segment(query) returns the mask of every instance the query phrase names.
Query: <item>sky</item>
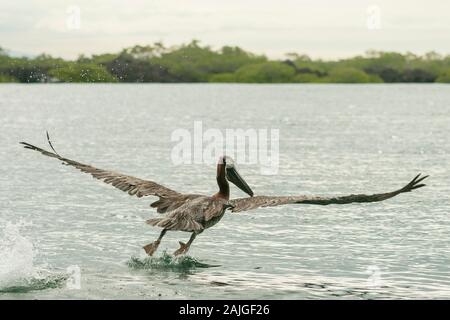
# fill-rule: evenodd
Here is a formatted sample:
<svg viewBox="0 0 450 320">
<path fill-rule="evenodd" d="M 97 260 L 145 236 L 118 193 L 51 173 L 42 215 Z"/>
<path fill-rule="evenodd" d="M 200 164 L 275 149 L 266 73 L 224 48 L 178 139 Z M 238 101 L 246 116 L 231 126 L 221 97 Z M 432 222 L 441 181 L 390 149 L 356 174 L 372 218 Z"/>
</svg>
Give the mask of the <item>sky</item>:
<svg viewBox="0 0 450 320">
<path fill-rule="evenodd" d="M 306 54 L 314 58 L 333 59 L 361 54 L 370 49 L 387 51 L 410 52 L 421 54 L 431 51 L 436 51 L 442 54 L 450 54 L 450 1 L 446 0 L 284 0 L 122 0 L 16 0 L 12 1 L 0 0 L 0 46 L 14 53 L 32 55 L 44 53 L 74 60 L 79 54 L 94 54 L 119 51 L 124 47 L 149 44 L 159 40 L 168 46 L 190 42 L 193 38 L 216 49 L 226 45 L 235 45 L 259 54 L 263 53 L 272 58 L 282 58 L 288 51 Z"/>
</svg>

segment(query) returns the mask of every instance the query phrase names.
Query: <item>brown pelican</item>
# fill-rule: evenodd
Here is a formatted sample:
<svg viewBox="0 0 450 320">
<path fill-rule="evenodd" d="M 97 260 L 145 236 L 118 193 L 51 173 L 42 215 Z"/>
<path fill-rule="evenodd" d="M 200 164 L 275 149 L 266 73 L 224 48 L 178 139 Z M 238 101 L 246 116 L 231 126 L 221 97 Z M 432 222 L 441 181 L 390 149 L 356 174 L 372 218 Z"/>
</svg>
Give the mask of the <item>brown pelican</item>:
<svg viewBox="0 0 450 320">
<path fill-rule="evenodd" d="M 341 204 L 383 201 L 402 193 L 408 192 L 426 186 L 421 182 L 429 176 L 418 175 L 404 187 L 392 192 L 367 195 L 363 194 L 331 197 L 305 196 L 253 196 L 253 191 L 239 174 L 231 157 L 223 156 L 219 158 L 216 177 L 219 191 L 211 196 L 192 194 L 183 194 L 152 181 L 142 179 L 111 171 L 101 169 L 62 157 L 54 149 L 47 134 L 48 142 L 53 152 L 45 150 L 25 142 L 20 142 L 25 148 L 37 151 L 47 156 L 60 160 L 63 164 L 72 166 L 127 193 L 138 197 L 149 196 L 156 196 L 160 198 L 150 206 L 156 208 L 158 213 L 165 214 L 163 217 L 150 219 L 145 222 L 150 225 L 161 227 L 162 230 L 157 240 L 143 247 L 147 254 L 151 256 L 157 249 L 163 237 L 167 231 L 182 231 L 191 232 L 191 237 L 187 243 L 180 242 L 180 248 L 173 253 L 176 255 L 186 253 L 197 235 L 219 222 L 228 208 L 232 212 L 239 212 L 262 207 L 276 206 L 286 204 L 314 204 L 318 205 Z M 230 200 L 230 190 L 228 180 L 250 196 L 249 197 Z"/>
</svg>

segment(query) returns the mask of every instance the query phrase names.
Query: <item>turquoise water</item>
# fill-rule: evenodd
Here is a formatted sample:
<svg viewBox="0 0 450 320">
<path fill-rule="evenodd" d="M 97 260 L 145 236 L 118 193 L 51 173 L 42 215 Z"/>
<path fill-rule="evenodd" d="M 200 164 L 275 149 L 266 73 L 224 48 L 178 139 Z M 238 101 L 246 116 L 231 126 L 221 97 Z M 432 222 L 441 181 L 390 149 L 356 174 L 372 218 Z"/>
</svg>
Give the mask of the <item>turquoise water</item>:
<svg viewBox="0 0 450 320">
<path fill-rule="evenodd" d="M 0 130 L 2 139 L 0 156 L 0 299 L 114 299 L 218 299 L 241 298 L 301 299 L 322 298 L 357 299 L 414 298 L 450 298 L 450 185 L 450 87 L 443 85 L 61 85 L 12 85 L 0 85 Z M 168 232 L 154 258 L 146 257 L 141 247 L 155 239 L 161 230 L 145 225 L 145 220 L 156 215 L 149 205 L 155 198 L 134 198 L 56 161 L 23 149 L 17 143 L 23 140 L 45 147 L 45 130 L 49 130 L 56 150 L 64 156 L 100 167 L 154 180 L 181 192 L 211 194 L 216 192 L 215 167 L 206 164 L 174 165 L 170 158 L 172 147 L 171 134 L 177 129 L 193 130 L 194 121 L 202 121 L 204 129 L 280 129 L 280 164 L 277 176 L 261 175 L 259 166 L 239 165 L 240 171 L 257 195 L 317 194 L 326 195 L 391 191 L 402 186 L 420 172 L 431 175 L 427 187 L 380 203 L 324 206 L 302 205 L 282 206 L 226 215 L 217 225 L 198 236 L 187 256 L 175 258 L 170 254 L 178 248 L 178 241 L 188 241 L 189 233 Z M 232 198 L 245 196 L 241 191 L 232 187 Z"/>
</svg>

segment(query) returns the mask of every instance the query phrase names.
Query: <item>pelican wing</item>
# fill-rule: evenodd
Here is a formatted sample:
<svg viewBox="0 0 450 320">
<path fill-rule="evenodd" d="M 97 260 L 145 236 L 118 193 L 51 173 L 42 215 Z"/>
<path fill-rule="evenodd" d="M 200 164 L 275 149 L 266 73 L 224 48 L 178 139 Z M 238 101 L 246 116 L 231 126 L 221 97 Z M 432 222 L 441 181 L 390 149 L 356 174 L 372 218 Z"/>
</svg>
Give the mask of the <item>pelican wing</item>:
<svg viewBox="0 0 450 320">
<path fill-rule="evenodd" d="M 289 204 L 310 204 L 321 205 L 338 204 L 361 203 L 382 201 L 393 197 L 401 193 L 409 192 L 424 186 L 426 185 L 419 183 L 429 176 L 422 176 L 419 174 L 410 182 L 402 188 L 392 192 L 382 193 L 369 195 L 363 194 L 350 195 L 344 196 L 326 197 L 302 195 L 298 196 L 259 196 L 230 200 L 229 203 L 232 206 L 231 211 L 236 212 L 246 211 L 260 207 L 268 207 Z"/>
<path fill-rule="evenodd" d="M 63 164 L 72 166 L 83 172 L 91 174 L 93 177 L 113 186 L 131 195 L 135 195 L 139 197 L 152 195 L 160 197 L 169 197 L 180 196 L 181 194 L 177 192 L 152 181 L 145 180 L 115 172 L 101 169 L 72 160 L 62 157 L 55 152 L 51 152 L 40 148 L 25 142 L 20 142 L 25 148 L 37 151 L 49 157 L 55 158 L 63 162 Z M 50 141 L 49 141 L 51 148 L 52 147 Z"/>
</svg>

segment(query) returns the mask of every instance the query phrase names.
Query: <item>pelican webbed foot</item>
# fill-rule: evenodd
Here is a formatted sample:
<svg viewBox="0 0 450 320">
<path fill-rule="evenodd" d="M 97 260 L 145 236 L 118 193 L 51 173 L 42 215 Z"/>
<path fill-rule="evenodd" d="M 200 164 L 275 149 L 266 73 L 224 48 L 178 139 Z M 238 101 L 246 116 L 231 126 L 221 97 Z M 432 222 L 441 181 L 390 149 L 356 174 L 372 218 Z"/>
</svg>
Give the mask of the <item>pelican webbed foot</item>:
<svg viewBox="0 0 450 320">
<path fill-rule="evenodd" d="M 145 246 L 143 248 L 147 254 L 147 255 L 152 256 L 157 249 L 161 241 L 157 240 L 153 242 L 149 244 L 148 244 Z"/>
<path fill-rule="evenodd" d="M 188 244 L 182 243 L 184 242 L 179 241 L 180 247 L 181 248 L 177 249 L 174 253 L 174 256 L 176 256 L 187 253 L 188 249 L 189 251 L 190 243 Z"/>
<path fill-rule="evenodd" d="M 157 240 L 143 247 L 143 248 L 145 251 L 149 256 L 152 256 L 157 249 L 162 239 L 163 238 L 167 231 L 166 229 L 163 229 L 160 234 Z"/>
<path fill-rule="evenodd" d="M 190 246 L 198 234 L 199 234 L 203 231 L 199 231 L 195 232 L 196 231 L 192 232 L 191 236 L 189 240 L 186 244 L 180 241 L 179 240 L 180 248 L 174 252 L 174 256 L 178 256 L 178 255 L 187 253 L 188 249 L 189 251 Z"/>
</svg>

